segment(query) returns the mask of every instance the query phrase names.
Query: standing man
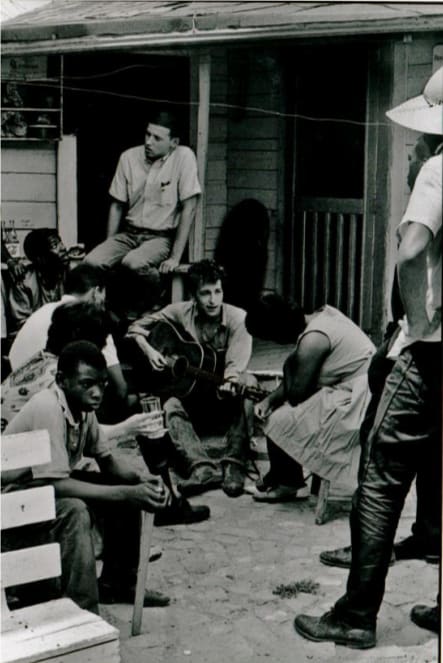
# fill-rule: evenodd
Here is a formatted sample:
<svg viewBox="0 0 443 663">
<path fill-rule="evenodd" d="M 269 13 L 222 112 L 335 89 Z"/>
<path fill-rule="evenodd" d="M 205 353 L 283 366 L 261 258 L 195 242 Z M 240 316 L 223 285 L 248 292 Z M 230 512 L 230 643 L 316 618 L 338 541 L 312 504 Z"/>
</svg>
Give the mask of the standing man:
<svg viewBox="0 0 443 663">
<path fill-rule="evenodd" d="M 169 322 L 182 334 L 200 343 L 210 346 L 217 356 L 217 363 L 222 370 L 223 384 L 217 389 L 207 381 L 197 395 L 191 394 L 182 399 L 171 397 L 165 402 L 166 424 L 174 448 L 173 455 L 176 470 L 186 478 L 178 487 L 183 495 L 193 495 L 221 486 L 227 495 L 235 497 L 243 492 L 247 458 L 249 450 L 249 418 L 253 416 L 252 402 L 237 395 L 236 384 L 255 386 L 255 379 L 245 373 L 252 352 L 252 339 L 245 327 L 245 311 L 223 302 L 223 271 L 214 261 L 204 260 L 192 265 L 189 271 L 189 284 L 192 300 L 171 304 L 156 313 L 148 313 L 129 327 L 128 336 L 133 338 L 154 371 L 163 371 L 167 369 L 167 359 L 149 343 L 150 330 L 158 321 Z M 224 476 L 216 463 L 209 456 L 196 432 L 215 432 L 218 423 L 223 425 L 226 436 L 226 449 L 222 463 L 224 467 Z M 146 371 L 142 363 L 138 366 L 142 376 L 146 381 Z"/>
<path fill-rule="evenodd" d="M 402 330 L 403 348 L 386 382 L 361 467 L 360 483 L 354 496 L 351 524 L 352 559 L 346 594 L 336 603 L 332 610 L 319 617 L 299 615 L 295 618 L 295 630 L 303 636 L 317 642 L 330 641 L 353 648 L 363 649 L 375 646 L 377 617 L 383 597 L 395 533 L 407 493 L 418 471 L 426 475 L 428 480 L 441 486 L 441 258 L 442 244 L 442 153 L 427 160 L 419 173 L 405 213 L 399 227 L 400 242 L 398 260 L 398 273 L 400 292 L 406 315 L 406 323 Z M 428 80 L 423 94 L 402 104 L 387 114 L 393 121 L 417 131 L 433 134 L 443 134 L 442 106 L 443 102 L 443 67 Z M 410 615 L 414 622 L 434 629 L 439 625 L 438 609 L 416 606 Z"/>
<path fill-rule="evenodd" d="M 112 198 L 108 219 L 107 239 L 86 256 L 86 261 L 103 268 L 111 268 L 120 263 L 144 277 L 153 291 L 153 299 L 159 292 L 159 272 L 167 273 L 173 270 L 181 260 L 195 215 L 198 198 L 201 192 L 195 155 L 189 147 L 179 145 L 177 121 L 171 113 L 162 111 L 151 118 L 147 126 L 144 144 L 122 152 L 109 192 Z"/>
</svg>

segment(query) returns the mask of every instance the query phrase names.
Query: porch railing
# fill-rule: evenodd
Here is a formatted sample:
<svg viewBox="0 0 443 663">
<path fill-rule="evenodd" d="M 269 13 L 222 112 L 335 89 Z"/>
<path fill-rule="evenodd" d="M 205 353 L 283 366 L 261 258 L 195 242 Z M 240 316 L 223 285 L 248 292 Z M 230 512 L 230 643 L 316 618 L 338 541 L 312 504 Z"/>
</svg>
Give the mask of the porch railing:
<svg viewBox="0 0 443 663">
<path fill-rule="evenodd" d="M 311 311 L 326 303 L 335 306 L 360 325 L 363 242 L 363 199 L 302 198 L 297 202 L 294 229 L 294 247 L 293 252 L 295 263 L 295 295 L 306 311 Z"/>
</svg>

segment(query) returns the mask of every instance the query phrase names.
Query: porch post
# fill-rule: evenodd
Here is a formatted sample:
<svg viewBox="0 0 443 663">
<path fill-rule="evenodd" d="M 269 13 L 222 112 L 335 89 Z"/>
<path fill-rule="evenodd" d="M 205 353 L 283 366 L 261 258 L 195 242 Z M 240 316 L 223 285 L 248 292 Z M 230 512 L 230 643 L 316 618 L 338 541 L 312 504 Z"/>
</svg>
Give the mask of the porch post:
<svg viewBox="0 0 443 663">
<path fill-rule="evenodd" d="M 194 70 L 198 68 L 198 101 L 196 150 L 199 178 L 202 190 L 202 194 L 197 208 L 193 231 L 190 242 L 190 258 L 191 262 L 200 260 L 204 257 L 205 251 L 205 223 L 206 177 L 208 150 L 209 122 L 210 104 L 210 89 L 211 59 L 209 53 L 203 52 L 198 54 L 192 64 Z"/>
</svg>

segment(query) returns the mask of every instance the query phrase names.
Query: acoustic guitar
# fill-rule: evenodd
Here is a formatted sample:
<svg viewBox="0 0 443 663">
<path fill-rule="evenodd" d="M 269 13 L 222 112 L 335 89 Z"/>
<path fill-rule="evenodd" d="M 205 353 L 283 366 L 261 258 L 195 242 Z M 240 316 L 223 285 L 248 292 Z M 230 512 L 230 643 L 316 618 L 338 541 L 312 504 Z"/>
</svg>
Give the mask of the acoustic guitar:
<svg viewBox="0 0 443 663">
<path fill-rule="evenodd" d="M 218 357 L 216 351 L 208 345 L 196 342 L 184 329 L 178 328 L 168 321 L 158 321 L 150 332 L 148 341 L 151 346 L 163 355 L 167 363 L 166 369 L 159 371 L 151 371 L 150 388 L 153 393 L 165 398 L 172 396 L 183 399 L 195 391 L 201 382 L 208 382 L 215 386 L 221 385 L 224 381 L 223 374 L 223 358 Z M 259 388 L 241 385 L 234 383 L 235 394 L 256 401 L 262 400 L 269 392 Z"/>
</svg>

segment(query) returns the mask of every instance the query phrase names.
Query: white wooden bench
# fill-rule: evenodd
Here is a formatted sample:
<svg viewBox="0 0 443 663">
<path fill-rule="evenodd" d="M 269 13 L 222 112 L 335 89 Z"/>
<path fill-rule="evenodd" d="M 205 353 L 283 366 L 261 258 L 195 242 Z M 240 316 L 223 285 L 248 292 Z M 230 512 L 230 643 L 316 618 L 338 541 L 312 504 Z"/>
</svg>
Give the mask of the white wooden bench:
<svg viewBox="0 0 443 663">
<path fill-rule="evenodd" d="M 61 573 L 59 543 L 50 543 L 1 554 L 2 633 L 2 663 L 33 663 L 47 661 L 54 663 L 116 663 L 120 662 L 119 647 L 119 634 L 117 630 L 97 615 L 80 608 L 71 600 L 66 598 L 54 600 L 15 610 L 9 610 L 4 589 L 45 579 L 58 577 Z M 2 530 L 52 520 L 55 516 L 55 505 L 54 490 L 51 485 L 1 494 Z M 34 431 L 14 435 L 2 436 L 1 445 L 2 471 L 19 469 L 45 463 L 50 460 L 50 443 L 47 431 Z"/>
</svg>

